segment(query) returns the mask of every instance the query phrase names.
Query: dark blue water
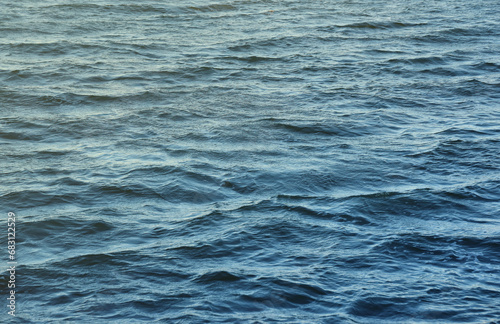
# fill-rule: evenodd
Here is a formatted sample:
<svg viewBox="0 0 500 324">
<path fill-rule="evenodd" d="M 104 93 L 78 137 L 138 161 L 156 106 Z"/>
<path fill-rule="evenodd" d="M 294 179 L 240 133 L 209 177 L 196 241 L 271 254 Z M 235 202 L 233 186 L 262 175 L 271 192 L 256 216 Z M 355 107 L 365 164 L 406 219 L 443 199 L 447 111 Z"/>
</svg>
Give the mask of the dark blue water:
<svg viewBox="0 0 500 324">
<path fill-rule="evenodd" d="M 467 1 L 290 0 L 148 1 L 0 1 L 0 197 L 2 224 L 1 320 L 14 320 L 7 313 L 7 212 L 16 212 L 17 297 L 15 322 L 136 323 L 493 323 L 500 319 L 500 2 L 491 0 Z"/>
</svg>

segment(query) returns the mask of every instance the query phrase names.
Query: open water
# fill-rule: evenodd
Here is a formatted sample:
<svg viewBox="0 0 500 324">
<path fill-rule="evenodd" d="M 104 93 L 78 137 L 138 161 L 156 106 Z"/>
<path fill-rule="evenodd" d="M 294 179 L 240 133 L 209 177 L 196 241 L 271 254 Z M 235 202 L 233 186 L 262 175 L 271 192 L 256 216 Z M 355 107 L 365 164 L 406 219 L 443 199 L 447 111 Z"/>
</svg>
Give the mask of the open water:
<svg viewBox="0 0 500 324">
<path fill-rule="evenodd" d="M 3 220 L 0 319 L 23 323 L 150 323 L 495 323 L 500 317 L 500 3 L 496 0 L 395 0 L 227 0 L 151 1 L 0 0 L 0 205 Z M 16 319 L 7 314 L 7 212 L 16 212 Z"/>
</svg>

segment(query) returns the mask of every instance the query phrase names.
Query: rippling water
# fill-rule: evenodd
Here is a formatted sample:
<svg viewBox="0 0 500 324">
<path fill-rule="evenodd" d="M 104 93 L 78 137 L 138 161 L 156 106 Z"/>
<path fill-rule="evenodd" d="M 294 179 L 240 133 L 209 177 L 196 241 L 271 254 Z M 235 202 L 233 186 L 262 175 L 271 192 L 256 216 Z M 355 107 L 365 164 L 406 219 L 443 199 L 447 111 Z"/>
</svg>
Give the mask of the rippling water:
<svg viewBox="0 0 500 324">
<path fill-rule="evenodd" d="M 67 322 L 275 323 L 492 323 L 500 318 L 500 4 L 496 1 L 260 0 L 178 1 L 26 1 L 0 1 L 0 81 L 1 203 L 4 216 L 11 211 L 17 213 L 17 320 L 29 323 Z M 0 279 L 1 290 L 7 293 L 8 272 L 3 269 Z"/>
</svg>

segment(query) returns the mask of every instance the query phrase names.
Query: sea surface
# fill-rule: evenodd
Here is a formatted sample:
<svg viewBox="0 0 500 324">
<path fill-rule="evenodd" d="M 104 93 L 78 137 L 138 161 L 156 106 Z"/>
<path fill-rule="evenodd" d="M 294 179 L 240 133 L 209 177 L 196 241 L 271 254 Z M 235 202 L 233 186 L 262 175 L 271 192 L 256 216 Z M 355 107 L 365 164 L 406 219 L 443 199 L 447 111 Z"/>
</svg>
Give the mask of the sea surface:
<svg viewBox="0 0 500 324">
<path fill-rule="evenodd" d="M 500 319 L 500 4 L 499 0 L 395 0 L 192 0 L 150 1 L 0 0 L 0 260 L 0 321 L 16 323 L 495 323 Z M 8 316 L 7 213 L 16 213 L 16 317 Z"/>
</svg>

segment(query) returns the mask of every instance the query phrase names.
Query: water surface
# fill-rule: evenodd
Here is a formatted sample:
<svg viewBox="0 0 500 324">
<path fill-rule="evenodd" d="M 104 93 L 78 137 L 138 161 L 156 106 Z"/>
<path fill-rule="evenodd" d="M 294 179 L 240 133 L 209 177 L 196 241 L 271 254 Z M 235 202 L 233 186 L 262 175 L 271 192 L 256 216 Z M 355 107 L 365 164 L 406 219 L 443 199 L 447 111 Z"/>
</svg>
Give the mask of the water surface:
<svg viewBox="0 0 500 324">
<path fill-rule="evenodd" d="M 29 323 L 67 322 L 130 323 L 145 322 L 202 323 L 492 323 L 500 318 L 500 126 L 500 4 L 496 1 L 358 1 L 260 0 L 177 1 L 0 1 L 0 175 L 0 199 L 4 217 L 10 211 L 17 213 L 17 321 Z M 0 286 L 7 287 L 8 273 L 2 269 Z"/>
</svg>

